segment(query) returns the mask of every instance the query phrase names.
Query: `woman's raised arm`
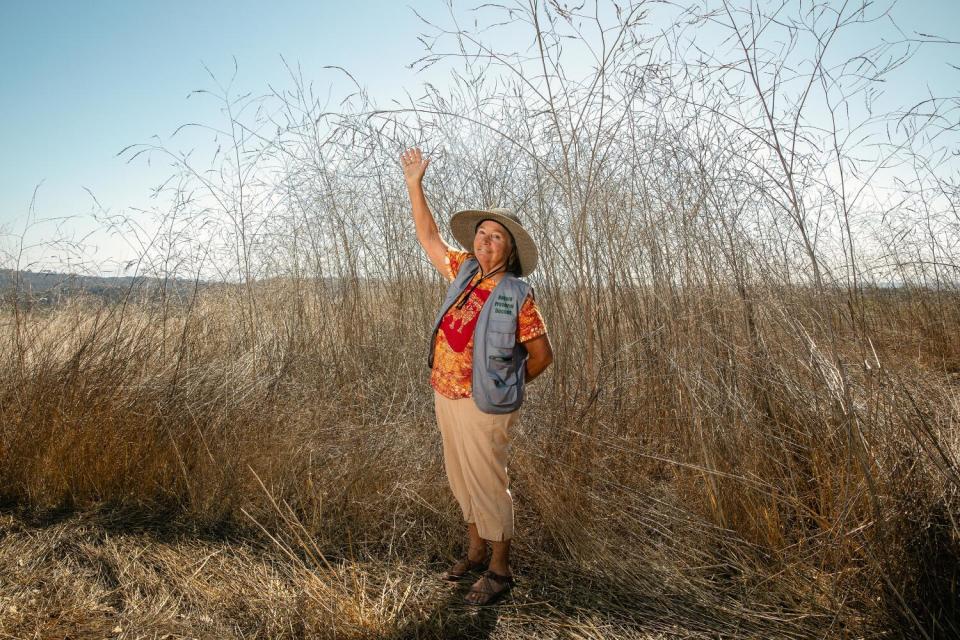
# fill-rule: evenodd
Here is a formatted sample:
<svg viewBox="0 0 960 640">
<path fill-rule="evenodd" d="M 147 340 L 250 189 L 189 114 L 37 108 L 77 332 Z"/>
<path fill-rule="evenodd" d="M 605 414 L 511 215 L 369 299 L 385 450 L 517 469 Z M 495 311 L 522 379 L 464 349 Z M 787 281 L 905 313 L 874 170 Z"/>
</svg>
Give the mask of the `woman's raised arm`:
<svg viewBox="0 0 960 640">
<path fill-rule="evenodd" d="M 446 253 L 450 247 L 442 238 L 426 199 L 422 185 L 422 179 L 430 162 L 430 158 L 424 158 L 418 148 L 412 148 L 403 153 L 400 160 L 412 207 L 414 222 L 418 241 L 424 249 L 431 262 L 444 277 L 448 277 L 448 270 L 445 259 Z"/>
</svg>

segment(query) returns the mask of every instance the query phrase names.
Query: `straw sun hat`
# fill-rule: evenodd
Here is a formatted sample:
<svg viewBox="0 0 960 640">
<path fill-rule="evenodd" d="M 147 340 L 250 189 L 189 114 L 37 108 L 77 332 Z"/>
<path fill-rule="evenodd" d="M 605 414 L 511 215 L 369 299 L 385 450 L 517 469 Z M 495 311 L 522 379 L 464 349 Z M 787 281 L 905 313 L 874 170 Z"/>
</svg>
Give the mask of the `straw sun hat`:
<svg viewBox="0 0 960 640">
<path fill-rule="evenodd" d="M 478 226 L 484 220 L 492 220 L 504 226 L 512 235 L 520 264 L 520 276 L 526 276 L 535 269 L 538 258 L 537 248 L 532 238 L 522 225 L 519 218 L 512 211 L 502 208 L 492 208 L 487 210 L 466 210 L 455 213 L 450 220 L 451 229 L 454 237 L 464 249 L 472 253 L 474 237 Z"/>
</svg>

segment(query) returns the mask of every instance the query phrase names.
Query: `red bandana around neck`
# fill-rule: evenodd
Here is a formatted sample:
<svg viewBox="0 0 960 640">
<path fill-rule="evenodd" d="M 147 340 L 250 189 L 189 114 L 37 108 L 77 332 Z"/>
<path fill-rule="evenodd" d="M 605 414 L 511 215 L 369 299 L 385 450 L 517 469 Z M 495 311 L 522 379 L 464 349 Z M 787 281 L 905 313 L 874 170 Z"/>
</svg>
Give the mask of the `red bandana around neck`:
<svg viewBox="0 0 960 640">
<path fill-rule="evenodd" d="M 440 328 L 452 350 L 458 353 L 462 353 L 473 336 L 478 317 L 484 303 L 489 297 L 492 290 L 485 288 L 481 285 L 475 289 L 464 306 L 458 309 L 456 304 L 447 311 L 441 323 Z"/>
</svg>

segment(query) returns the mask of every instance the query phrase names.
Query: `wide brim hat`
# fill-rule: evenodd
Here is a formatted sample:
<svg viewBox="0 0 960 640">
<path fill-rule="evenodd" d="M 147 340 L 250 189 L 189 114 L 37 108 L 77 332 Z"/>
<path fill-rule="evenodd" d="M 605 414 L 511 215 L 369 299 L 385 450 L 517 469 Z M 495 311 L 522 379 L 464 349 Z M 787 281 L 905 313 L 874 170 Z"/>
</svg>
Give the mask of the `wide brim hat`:
<svg viewBox="0 0 960 640">
<path fill-rule="evenodd" d="M 473 254 L 473 243 L 477 226 L 484 220 L 493 220 L 504 226 L 512 235 L 515 245 L 520 265 L 520 275 L 525 276 L 531 273 L 535 268 L 538 260 L 538 251 L 535 243 L 530 235 L 524 228 L 518 216 L 508 209 L 500 208 L 493 208 L 485 210 L 465 210 L 455 213 L 450 220 L 452 234 L 459 244 L 466 250 Z"/>
</svg>

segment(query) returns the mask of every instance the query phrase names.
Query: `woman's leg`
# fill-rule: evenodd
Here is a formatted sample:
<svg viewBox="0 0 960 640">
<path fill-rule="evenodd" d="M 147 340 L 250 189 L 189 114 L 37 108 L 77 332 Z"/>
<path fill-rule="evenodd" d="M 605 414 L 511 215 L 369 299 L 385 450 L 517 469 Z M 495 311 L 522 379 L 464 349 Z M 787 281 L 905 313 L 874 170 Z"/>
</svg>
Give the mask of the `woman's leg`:
<svg viewBox="0 0 960 640">
<path fill-rule="evenodd" d="M 461 465 L 475 521 L 476 536 L 489 542 L 492 548 L 492 554 L 488 569 L 497 576 L 483 575 L 472 586 L 465 599 L 470 604 L 485 604 L 498 597 L 511 585 L 510 551 L 513 532 L 513 505 L 506 465 L 509 445 L 509 429 L 517 418 L 517 412 L 505 415 L 482 414 L 471 401 L 461 405 L 462 415 Z M 471 545 L 477 541 L 471 529 Z"/>
<path fill-rule="evenodd" d="M 456 411 L 457 401 L 446 398 L 435 391 L 435 407 L 436 417 L 442 440 L 443 460 L 449 486 L 461 510 L 465 522 L 473 523 L 475 519 L 464 474 L 464 469 L 461 462 L 462 452 L 461 435 L 463 428 L 458 412 Z"/>
<path fill-rule="evenodd" d="M 501 415 L 485 414 L 478 409 L 472 399 L 456 400 L 455 412 L 457 420 L 456 452 L 459 458 L 456 462 L 468 505 L 465 511 L 471 516 L 465 520 L 475 523 L 480 537 L 491 542 L 508 540 L 513 534 L 513 504 L 507 469 L 509 441 L 509 428 L 516 418 L 516 413 Z"/>
<path fill-rule="evenodd" d="M 442 438 L 444 464 L 450 488 L 461 509 L 464 519 L 467 523 L 467 542 L 466 563 L 461 557 L 448 572 L 448 579 L 454 578 L 468 571 L 471 563 L 476 564 L 487 560 L 487 542 L 481 536 L 474 520 L 473 508 L 464 474 L 464 469 L 461 463 L 462 453 L 461 435 L 464 426 L 456 409 L 456 401 L 448 399 L 435 392 L 435 404 L 437 420 Z"/>
<path fill-rule="evenodd" d="M 436 394 L 437 417 L 443 437 L 445 466 L 452 490 L 460 505 L 467 523 L 468 559 L 477 563 L 486 557 L 487 542 L 491 545 L 493 552 L 489 565 L 490 570 L 500 576 L 511 576 L 510 561 L 510 540 L 513 534 L 513 507 L 506 465 L 509 445 L 509 429 L 516 420 L 518 413 L 503 415 L 486 414 L 478 410 L 472 399 L 450 400 Z M 480 604 L 489 600 L 492 592 L 498 592 L 509 587 L 509 582 L 493 581 L 489 578 L 481 578 L 472 588 L 466 599 L 468 603 Z"/>
<path fill-rule="evenodd" d="M 468 558 L 474 562 L 479 562 L 487 558 L 487 541 L 482 538 L 479 533 L 475 523 L 469 523 L 467 528 L 468 536 Z"/>
<path fill-rule="evenodd" d="M 509 558 L 510 552 L 510 539 L 502 541 L 495 541 L 491 542 L 492 554 L 488 568 L 496 573 L 500 575 L 511 575 Z"/>
</svg>

